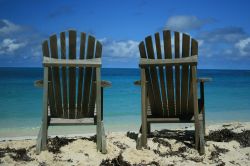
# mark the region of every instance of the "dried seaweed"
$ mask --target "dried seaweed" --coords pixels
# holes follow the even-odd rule
[[[60,138],[57,136],[53,138],[49,138],[48,141],[49,142],[48,145],[48,151],[54,153],[54,154],[56,153],[60,153],[60,148],[66,145],[67,145],[72,142],[76,140],[76,139],[67,138],[63,137]]]
[[[133,132],[127,132],[127,138],[128,136],[131,140],[132,139],[136,141],[138,137],[138,134],[137,134]]]
[[[236,133],[231,130],[227,129],[223,129],[221,130],[213,131],[209,133],[209,134],[206,138],[206,140],[210,141],[223,142],[229,142],[233,140],[239,142],[242,147],[250,147],[250,130],[244,130],[244,131],[240,133]]]
[[[8,148],[0,148],[0,158],[4,157],[7,154],[5,153],[9,154],[12,159],[16,161],[30,161],[35,160],[29,156],[28,157],[27,150],[24,148],[18,149],[12,148],[6,147]]]

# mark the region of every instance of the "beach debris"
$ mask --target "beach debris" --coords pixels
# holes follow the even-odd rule
[[[129,146],[118,141],[116,141],[112,143],[122,150],[126,150],[124,149],[129,148]]]
[[[229,152],[229,150],[227,149],[221,148],[215,145],[213,145],[215,149],[215,151],[212,151],[210,155],[211,155],[209,159],[215,161],[217,161],[220,155],[220,153],[224,153],[223,154],[227,152]]]
[[[49,142],[48,145],[48,151],[54,153],[54,154],[56,153],[60,153],[60,148],[66,145],[67,145],[72,142],[76,140],[76,139],[62,137],[60,138],[57,136],[53,138],[49,138],[48,141]]]
[[[13,160],[18,161],[30,161],[34,160],[34,159],[27,155],[27,150],[24,148],[18,149],[12,148],[6,147],[8,148],[0,148],[0,158],[5,157],[6,152],[8,155],[9,153],[9,155]]]
[[[172,148],[170,143],[167,141],[163,139],[155,137],[154,139],[153,137],[152,141],[155,143],[158,143],[160,145],[164,145],[162,146],[169,147],[171,149]]]
[[[188,130],[174,130],[162,129],[164,130],[157,131],[157,130],[153,132],[149,135],[149,138],[161,138],[174,139],[177,141],[175,142],[180,142],[184,144],[188,147],[190,148],[194,148],[194,131]]]
[[[77,138],[73,138],[59,137],[57,136],[53,138],[49,138],[48,141],[48,151],[54,153],[54,154],[56,153],[60,153],[60,148],[71,143],[76,140],[77,140]],[[86,140],[96,142],[96,135],[89,137],[82,137],[79,139]]]
[[[100,163],[100,166],[131,166],[133,165],[123,159],[121,152],[118,156],[112,159],[101,160],[103,161]]]
[[[224,148],[220,148],[219,146],[213,145],[215,149],[215,151],[212,151],[210,155],[209,160],[211,160],[215,162],[216,163],[218,163],[217,166],[223,166],[225,165],[225,161],[224,163],[221,159],[219,159],[220,154],[225,154],[223,153],[229,152],[229,150]]]
[[[40,162],[38,166],[47,166],[46,162]]]
[[[159,162],[153,161],[149,163],[143,164],[145,163],[136,164],[132,164],[127,161],[124,160],[121,153],[120,152],[119,156],[115,157],[116,158],[103,160],[102,161],[100,165],[101,166],[160,166],[160,164],[158,163]]]
[[[85,140],[92,141],[96,143],[97,139],[97,136],[95,135],[88,137],[83,137],[80,139]]]
[[[130,137],[128,138],[132,139],[136,141],[138,137],[138,134],[137,133],[128,131],[126,135],[128,136],[126,137]]]
[[[160,150],[153,149],[155,150],[153,150],[155,154],[157,154],[162,157],[169,156],[175,156],[184,157],[184,158],[187,156],[183,155],[184,151],[185,153],[187,149],[186,147],[179,147],[177,151],[171,151],[173,150],[165,152],[164,153],[159,151]]]
[[[210,132],[208,136],[206,136],[206,140],[210,141],[223,142],[229,142],[233,140],[239,142],[242,147],[250,147],[250,130],[244,130],[240,133],[236,133],[231,130],[224,128],[226,129],[218,130]]]
[[[164,130],[157,131],[157,130],[153,132],[148,136],[151,137],[158,137],[163,138],[174,139],[180,142],[187,141],[192,141],[193,143],[194,139],[194,131],[192,130],[174,130],[162,129]]]

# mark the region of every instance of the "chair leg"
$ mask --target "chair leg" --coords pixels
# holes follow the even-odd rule
[[[199,114],[199,152],[201,155],[204,154],[205,150],[205,146],[204,131],[204,126],[205,128],[204,123],[203,114]]]
[[[145,69],[143,68],[141,68],[141,114],[142,128],[141,143],[142,147],[146,147],[147,143],[147,130],[148,132],[147,127],[147,95],[146,80]]]
[[[141,133],[139,133],[136,141],[136,148],[137,150],[141,150],[142,148],[142,139],[141,135],[142,137]]]
[[[42,140],[42,127],[41,127],[38,134],[36,148],[36,154],[40,154],[41,150]]]
[[[143,148],[141,147],[146,147],[147,145],[147,134],[150,133],[150,127],[150,126],[148,127],[147,125],[149,125],[151,124],[147,123],[146,122],[146,126],[145,126],[141,125],[138,135],[136,142],[136,148],[137,150],[141,150]],[[144,128],[146,129],[142,130],[143,126]],[[146,132],[143,132],[144,131]]]
[[[42,125],[39,131],[37,139],[36,152],[36,154],[40,154],[40,152],[47,149],[47,143],[48,127],[46,123],[45,125],[43,121],[42,124]]]
[[[147,134],[150,134],[151,130],[151,124],[149,123],[147,123]],[[142,133],[142,124],[140,127],[139,133]]]
[[[104,154],[108,153],[107,152],[107,146],[106,137],[105,133],[104,126],[103,122],[101,122],[101,152]]]
[[[44,76],[43,93],[43,114],[42,123],[38,136],[37,142],[36,153],[38,154],[43,150],[47,149],[47,144],[48,126],[48,67],[44,67]]]

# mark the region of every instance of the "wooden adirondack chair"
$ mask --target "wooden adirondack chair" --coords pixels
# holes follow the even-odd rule
[[[171,33],[168,29],[163,32],[163,45],[164,51],[161,50],[161,41],[159,33],[155,33],[154,42],[151,36],[146,37],[139,45],[141,59],[139,64],[141,73],[141,82],[138,83],[141,85],[141,100],[142,118],[141,135],[139,134],[137,145],[138,148],[145,147],[147,143],[147,135],[150,131],[150,123],[195,123],[195,144],[200,153],[204,153],[205,112],[204,101],[204,82],[209,80],[208,78],[198,79],[200,83],[200,98],[198,101],[197,91],[197,67],[198,43],[195,39],[191,39],[189,35],[186,34],[181,34],[178,32],[174,32],[174,43],[171,42]],[[174,46],[174,53],[172,50],[172,43]],[[182,35],[182,40],[180,40],[180,35]]]
[[[106,153],[106,141],[103,123],[103,108],[102,103],[103,97],[103,86],[110,86],[104,82],[102,87],[101,80],[101,76],[100,72],[101,68],[101,60],[102,46],[100,42],[90,35],[87,37],[86,33],[81,33],[79,45],[80,52],[77,56],[77,32],[73,30],[69,30],[68,33],[62,31],[58,40],[56,35],[50,36],[49,40],[45,40],[42,45],[43,55],[44,77],[42,85],[43,85],[43,110],[42,125],[39,132],[36,149],[38,154],[43,150],[47,148],[47,144],[48,126],[57,125],[97,125],[97,150]],[[66,42],[66,35],[68,34],[68,42]],[[58,50],[60,50],[60,55],[58,51]]]

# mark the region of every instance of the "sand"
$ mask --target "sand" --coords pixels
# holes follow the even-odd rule
[[[250,129],[250,122],[241,122],[239,123],[230,123],[224,124],[208,125],[206,133],[207,135],[211,132],[221,130],[225,133],[231,131],[235,133],[236,139],[230,139],[225,142],[220,142],[207,139],[205,149],[205,155],[200,155],[193,147],[193,145],[188,136],[184,137],[187,140],[181,140],[179,136],[174,135],[172,138],[160,137],[155,135],[165,131],[158,132],[154,131],[151,138],[148,138],[148,147],[141,150],[136,150],[136,142],[132,137],[125,132],[111,132],[107,133],[107,154],[102,154],[96,150],[96,143],[90,139],[82,139],[82,137],[75,137],[64,139],[74,139],[57,150],[59,151],[54,153],[47,150],[38,155],[35,154],[35,148],[36,140],[32,139],[18,140],[2,140],[0,143],[0,165],[38,165],[42,166],[49,165],[82,165],[86,166],[109,165],[160,165],[164,166],[169,165],[244,165],[250,165],[250,148],[248,144],[244,145],[240,140],[242,138],[246,143],[250,143],[250,139],[249,135],[236,135]],[[187,128],[188,131],[193,128]],[[61,138],[53,138],[55,140]]]

